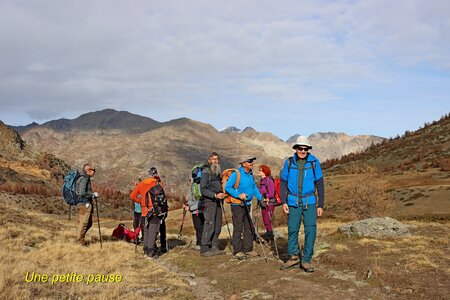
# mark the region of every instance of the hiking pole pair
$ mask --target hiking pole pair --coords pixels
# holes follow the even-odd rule
[[[228,223],[226,214],[224,208],[224,203],[225,202],[221,201],[222,212],[224,216],[229,236],[228,246],[229,246],[231,252],[233,252],[233,251],[230,244],[231,244],[232,238],[231,239],[231,234]]]
[[[245,200],[243,202],[247,217],[250,224],[250,226],[252,233],[252,237],[254,237],[256,236],[258,239],[262,249],[265,258],[266,264],[268,261],[267,256],[265,252],[264,247],[261,240],[261,237],[259,236],[255,233],[255,229],[254,224],[250,216],[249,210]],[[253,242],[253,238],[252,238],[252,242]]]
[[[97,219],[98,223],[99,235],[101,247],[102,250],[102,238],[100,226],[99,216],[98,203],[98,197],[94,197],[95,199],[96,207]]]

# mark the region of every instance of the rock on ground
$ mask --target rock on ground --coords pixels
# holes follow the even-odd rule
[[[407,226],[396,220],[389,217],[382,218],[371,218],[355,222],[343,224],[338,228],[338,232],[339,232],[349,237],[371,237],[375,238],[396,237],[406,237],[411,235]]]

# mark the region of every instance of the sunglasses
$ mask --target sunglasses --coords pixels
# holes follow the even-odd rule
[[[251,162],[252,164],[254,160],[250,159],[248,160],[246,160],[246,162],[251,164]]]
[[[305,148],[297,147],[296,149],[300,151],[303,151],[308,152],[309,150],[309,148]]]

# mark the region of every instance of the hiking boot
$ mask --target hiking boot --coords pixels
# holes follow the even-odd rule
[[[147,258],[147,259],[151,260],[155,260],[160,258],[159,257],[158,254],[150,254],[152,255],[148,255]]]
[[[284,270],[298,266],[300,263],[299,257],[296,255],[291,255],[288,260],[280,266],[280,270]]]
[[[258,257],[259,255],[256,251],[252,250],[253,251],[245,252],[245,256],[250,257]]]
[[[200,256],[207,257],[213,256],[216,255],[212,252],[214,251],[208,250],[210,251],[206,251],[200,252]]]
[[[79,245],[85,247],[89,246],[89,243],[83,239],[81,239],[77,240],[77,241]]]
[[[304,272],[311,273],[315,271],[315,270],[314,266],[310,263],[308,263],[302,262],[300,266],[300,267]]]
[[[225,254],[225,252],[221,250],[217,249],[213,249],[215,250],[210,250],[205,252],[201,252],[201,256],[203,256],[207,257],[221,255]]]
[[[268,231],[266,232],[264,237],[267,242],[273,241],[274,239],[273,231]]]
[[[246,255],[242,252],[238,252],[237,254],[236,252],[233,256],[235,259],[242,260],[246,259]]]

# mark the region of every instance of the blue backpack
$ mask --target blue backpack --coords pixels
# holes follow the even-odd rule
[[[68,205],[77,205],[79,202],[80,198],[76,193],[75,188],[76,190],[76,183],[80,175],[78,171],[69,171],[64,177],[64,183],[62,188],[62,192],[64,200]]]

